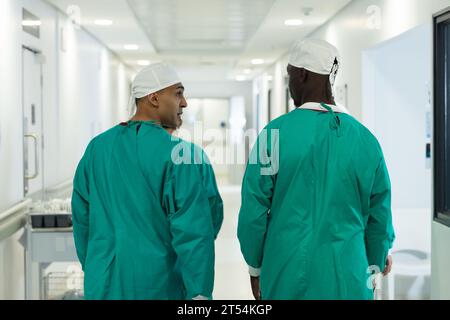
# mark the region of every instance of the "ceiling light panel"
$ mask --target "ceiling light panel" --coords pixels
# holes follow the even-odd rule
[[[150,61],[146,60],[141,60],[137,61],[137,64],[140,66],[149,66],[151,64]]]
[[[289,19],[285,21],[285,25],[288,26],[300,26],[304,24],[303,20],[299,19]]]
[[[95,20],[94,23],[99,26],[109,26],[113,24],[113,21],[112,20],[104,19],[97,19],[99,20]]]
[[[124,45],[124,49],[130,51],[134,51],[139,50],[139,46],[134,44],[126,44],[128,45]]]

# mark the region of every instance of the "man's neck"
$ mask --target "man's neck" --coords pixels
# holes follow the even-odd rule
[[[304,99],[303,100],[301,105],[308,103],[324,103],[328,105],[336,105],[334,98],[330,99],[323,97],[315,96],[317,97],[308,97]]]
[[[157,117],[153,117],[155,116],[148,115],[141,113],[136,113],[136,115],[131,118],[130,121],[144,121],[142,122],[152,121],[156,123],[160,123],[160,119]]]
[[[313,83],[307,88],[303,91],[303,98],[302,96],[300,100],[302,100],[302,105],[309,102],[316,103],[323,103],[328,104],[335,105],[335,103],[333,95],[327,88],[327,84],[318,82],[318,83],[313,86],[312,87]]]
[[[331,105],[334,106],[337,104],[333,101],[306,101],[300,105],[304,105],[310,103],[319,104],[323,103],[327,105]]]

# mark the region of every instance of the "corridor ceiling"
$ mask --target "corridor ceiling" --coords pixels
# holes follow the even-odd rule
[[[144,59],[152,62],[165,61],[175,65],[183,78],[188,78],[192,81],[218,81],[235,80],[237,75],[244,75],[247,80],[262,72],[288,51],[293,41],[304,38],[325,23],[352,1],[349,0],[170,0],[46,0],[63,12],[72,14],[74,6],[79,9],[81,25],[114,52],[129,66],[135,70],[142,68],[136,63]],[[299,19],[304,22],[298,26],[286,26],[285,21],[290,19]],[[111,26],[101,26],[94,24],[97,19],[104,19],[112,21]],[[138,50],[132,51],[126,50],[123,46],[131,44],[139,46]],[[253,59],[263,59],[264,63],[257,65],[252,64]]]

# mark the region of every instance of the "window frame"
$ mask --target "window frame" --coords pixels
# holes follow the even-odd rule
[[[450,68],[448,60],[450,57],[450,39],[446,44],[441,30],[444,28],[450,28],[450,8],[447,9],[433,16],[434,66],[434,145],[433,149],[434,157],[434,177],[433,181],[434,189],[434,221],[450,227],[450,195],[446,196],[446,192],[450,192],[450,166],[445,164],[450,164]],[[447,64],[445,62],[445,56],[447,56]]]

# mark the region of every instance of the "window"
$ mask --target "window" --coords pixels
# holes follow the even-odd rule
[[[450,227],[450,9],[447,12],[439,14],[434,17],[434,93],[435,97],[434,106],[434,200],[434,220]]]

